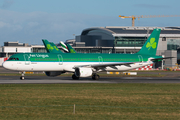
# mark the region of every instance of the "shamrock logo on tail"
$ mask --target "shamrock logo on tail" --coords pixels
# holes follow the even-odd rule
[[[49,44],[47,44],[47,48],[50,50],[51,50],[55,49]]]
[[[58,52],[59,50],[56,46],[53,46]]]
[[[71,54],[72,53],[76,53],[72,50],[74,49],[70,49]]]
[[[155,38],[151,38],[150,40],[151,41],[147,43],[146,48],[148,48],[149,51],[151,47],[154,49],[156,48],[156,44],[158,43],[155,42]]]

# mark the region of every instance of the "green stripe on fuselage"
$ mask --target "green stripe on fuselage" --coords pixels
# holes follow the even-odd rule
[[[135,62],[148,61],[148,58],[152,57],[153,58],[163,58],[160,56],[139,55],[135,54],[95,54],[87,53],[89,54],[79,53],[68,54],[66,53],[32,53],[19,53],[9,57],[17,58],[20,60],[18,61],[23,61],[40,62],[57,62],[61,61],[66,62]],[[14,60],[13,58],[11,61]]]

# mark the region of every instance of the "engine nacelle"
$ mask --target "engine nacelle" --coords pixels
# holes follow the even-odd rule
[[[60,75],[65,72],[57,71],[47,71],[44,73],[48,76],[52,77]]]
[[[77,68],[76,67],[75,72],[76,77],[88,77],[92,75],[92,69],[90,68]]]

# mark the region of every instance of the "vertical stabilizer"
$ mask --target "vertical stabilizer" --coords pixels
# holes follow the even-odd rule
[[[62,53],[62,51],[60,51],[54,43],[53,42],[54,45],[52,46],[51,44],[53,43],[49,43],[49,41],[44,39],[41,41],[43,41],[43,45],[44,44],[46,49],[48,53]],[[55,47],[54,46],[55,45]]]
[[[54,48],[57,52],[62,53],[61,49],[60,51],[59,48],[52,42],[50,42],[51,46],[54,47]]]
[[[157,48],[158,46],[159,38],[161,30],[162,29],[154,29],[153,31],[145,43],[141,49],[137,54],[153,55],[156,55]]]
[[[65,42],[60,41],[60,45],[61,44],[63,50],[67,52],[69,52],[69,51],[67,47],[64,43]]]
[[[67,44],[66,44],[68,49],[70,53],[77,53],[72,47],[71,45]]]

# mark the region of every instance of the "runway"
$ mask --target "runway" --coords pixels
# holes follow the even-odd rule
[[[78,80],[72,80],[72,78],[70,77],[56,77],[38,76],[27,76],[26,75],[25,80],[21,80],[20,81],[19,76],[0,76],[0,84],[69,84],[86,83],[180,83],[180,78],[168,78],[150,77],[103,77],[98,80],[93,80],[89,77],[90,78],[81,78]]]
[[[81,78],[78,80],[72,80],[72,78],[70,77],[59,76],[57,77],[39,76],[33,76],[35,75],[29,76],[25,76],[25,80],[20,80],[20,76],[0,76],[0,84],[64,84],[69,84],[86,83],[180,83],[180,77],[179,72],[143,72],[139,72],[137,73],[144,74],[153,74],[151,75],[158,74],[166,74],[166,76],[164,77],[128,77],[130,76],[124,77],[100,77],[100,79],[98,80],[92,80],[92,78],[90,77],[85,78]],[[2,67],[0,67],[0,73],[17,73],[19,72],[7,70]]]

